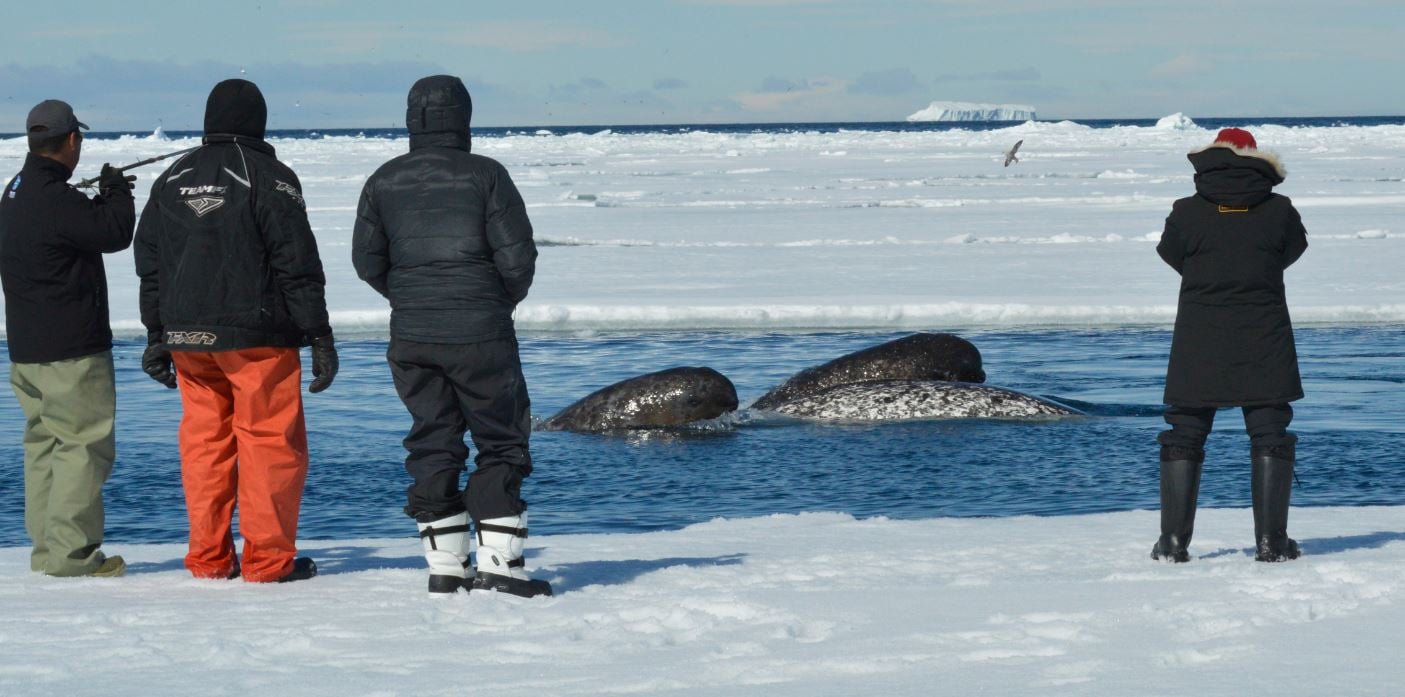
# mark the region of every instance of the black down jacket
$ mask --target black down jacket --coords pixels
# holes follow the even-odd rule
[[[217,84],[207,106],[205,146],[177,160],[154,184],[138,225],[134,247],[137,272],[141,278],[140,301],[142,319],[152,340],[162,340],[174,351],[220,351],[259,347],[297,347],[331,333],[325,302],[325,277],[296,174],[275,158],[275,148],[262,140],[266,110],[256,87],[240,79]]]
[[[1286,403],[1303,397],[1292,327],[1285,297],[1284,271],[1307,250],[1306,232],[1299,215],[1288,198],[1270,191],[1285,178],[1282,168],[1274,156],[1255,150],[1238,150],[1216,144],[1188,156],[1196,170],[1197,195],[1175,202],[1156,251],[1183,276],[1164,396],[1165,403],[1180,406],[1248,406]]]
[[[421,79],[410,89],[406,122],[410,133],[410,152],[385,163],[366,181],[359,204],[353,239],[353,262],[359,276],[391,301],[391,337],[426,343],[471,343],[513,336],[513,308],[527,296],[533,277],[537,253],[525,206],[506,169],[495,160],[470,153],[469,123],[471,115],[470,95],[458,77],[434,76]]]

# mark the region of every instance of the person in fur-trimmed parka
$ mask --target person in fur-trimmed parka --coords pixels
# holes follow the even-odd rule
[[[1187,546],[1191,537],[1206,441],[1218,407],[1241,406],[1251,441],[1252,491],[1258,561],[1281,561],[1298,557],[1297,543],[1287,536],[1286,528],[1294,466],[1296,437],[1286,431],[1293,414],[1290,402],[1303,398],[1292,327],[1287,307],[1283,274],[1307,249],[1306,230],[1289,199],[1271,191],[1285,180],[1286,172],[1276,155],[1259,150],[1251,133],[1233,127],[1220,131],[1212,144],[1188,154],[1195,171],[1196,195],[1175,202],[1156,251],[1183,278],[1165,389],[1166,421],[1172,428],[1161,433],[1161,536],[1152,552],[1152,558],[1188,562]]]

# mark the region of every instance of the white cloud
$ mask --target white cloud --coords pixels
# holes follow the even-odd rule
[[[846,2],[852,2],[852,0],[678,0],[679,4],[745,7],[767,7],[813,5],[821,5],[842,4]]]
[[[495,48],[510,51],[532,52],[563,48],[581,48],[590,49],[613,48],[625,45],[625,41],[602,29],[559,22],[540,20],[498,21],[470,22],[451,30],[430,33],[433,40],[444,44]]]
[[[36,30],[30,33],[33,38],[49,40],[86,40],[109,39],[115,37],[128,37],[150,33],[146,27],[137,26],[100,25],[65,25],[57,28]]]
[[[549,20],[502,20],[412,22],[337,21],[306,23],[290,27],[290,33],[299,40],[317,43],[328,53],[363,55],[380,51],[389,46],[430,44],[444,46],[489,48],[513,52],[536,52],[560,49],[603,49],[627,46],[631,42],[604,29],[580,24]]]
[[[909,68],[897,68],[888,70],[865,72],[848,88],[851,93],[887,96],[903,94],[914,91],[920,86],[920,82]]]
[[[1213,63],[1197,55],[1183,53],[1171,59],[1157,65],[1151,69],[1150,73],[1155,76],[1168,77],[1178,77],[1207,71],[1213,67]]]
[[[849,82],[827,78],[818,78],[791,82],[791,89],[779,90],[775,89],[783,80],[779,78],[768,78],[761,90],[736,93],[730,98],[745,110],[765,112],[776,111],[796,103],[842,94],[848,86]]]

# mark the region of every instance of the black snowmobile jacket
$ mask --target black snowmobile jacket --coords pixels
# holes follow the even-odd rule
[[[62,162],[30,153],[20,173],[0,191],[0,270],[5,298],[7,345],[12,363],[44,363],[86,356],[112,349],[106,276],[102,254],[125,250],[132,242],[135,213],[132,194],[124,187],[118,187],[110,194],[90,199],[67,183],[72,173]]]
[[[451,76],[435,76],[419,80],[409,92],[407,122],[410,133],[410,152],[386,162],[366,182],[359,203],[353,238],[352,261],[360,277],[391,302],[391,337],[423,343],[475,343],[514,335],[512,312],[526,296],[532,282],[537,254],[524,204],[506,169],[493,159],[470,153],[471,100],[461,81]]]
[[[1281,164],[1271,154],[1216,145],[1188,155],[1196,171],[1197,195],[1176,201],[1157,249],[1160,257],[1182,275],[1178,310],[1164,394],[1165,404],[1195,407],[1272,405],[1303,398],[1293,333],[1285,295],[1284,270],[1302,256],[1308,245],[1303,221],[1288,198],[1270,191],[1285,178]]]
[[[204,146],[180,159],[156,180],[136,231],[135,256],[140,288],[141,317],[151,339],[160,339],[173,351],[221,351],[260,347],[298,347],[331,333],[325,302],[325,278],[296,175],[274,157],[274,148],[258,138],[207,135]]]
[[[234,78],[217,84],[206,103],[204,147],[180,158],[156,180],[138,225],[134,252],[140,288],[141,317],[151,341],[162,341],[174,351],[221,351],[261,347],[299,347],[331,334],[325,302],[325,277],[296,174],[275,158],[275,148],[263,140],[268,110],[256,85]]]

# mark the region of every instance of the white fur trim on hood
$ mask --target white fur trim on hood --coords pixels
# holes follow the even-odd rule
[[[1287,171],[1278,155],[1271,151],[1266,150],[1236,147],[1224,142],[1216,141],[1210,144],[1187,153],[1193,155],[1201,153],[1213,148],[1227,149],[1243,157],[1258,159],[1266,162],[1272,166],[1281,179],[1286,179]]]

